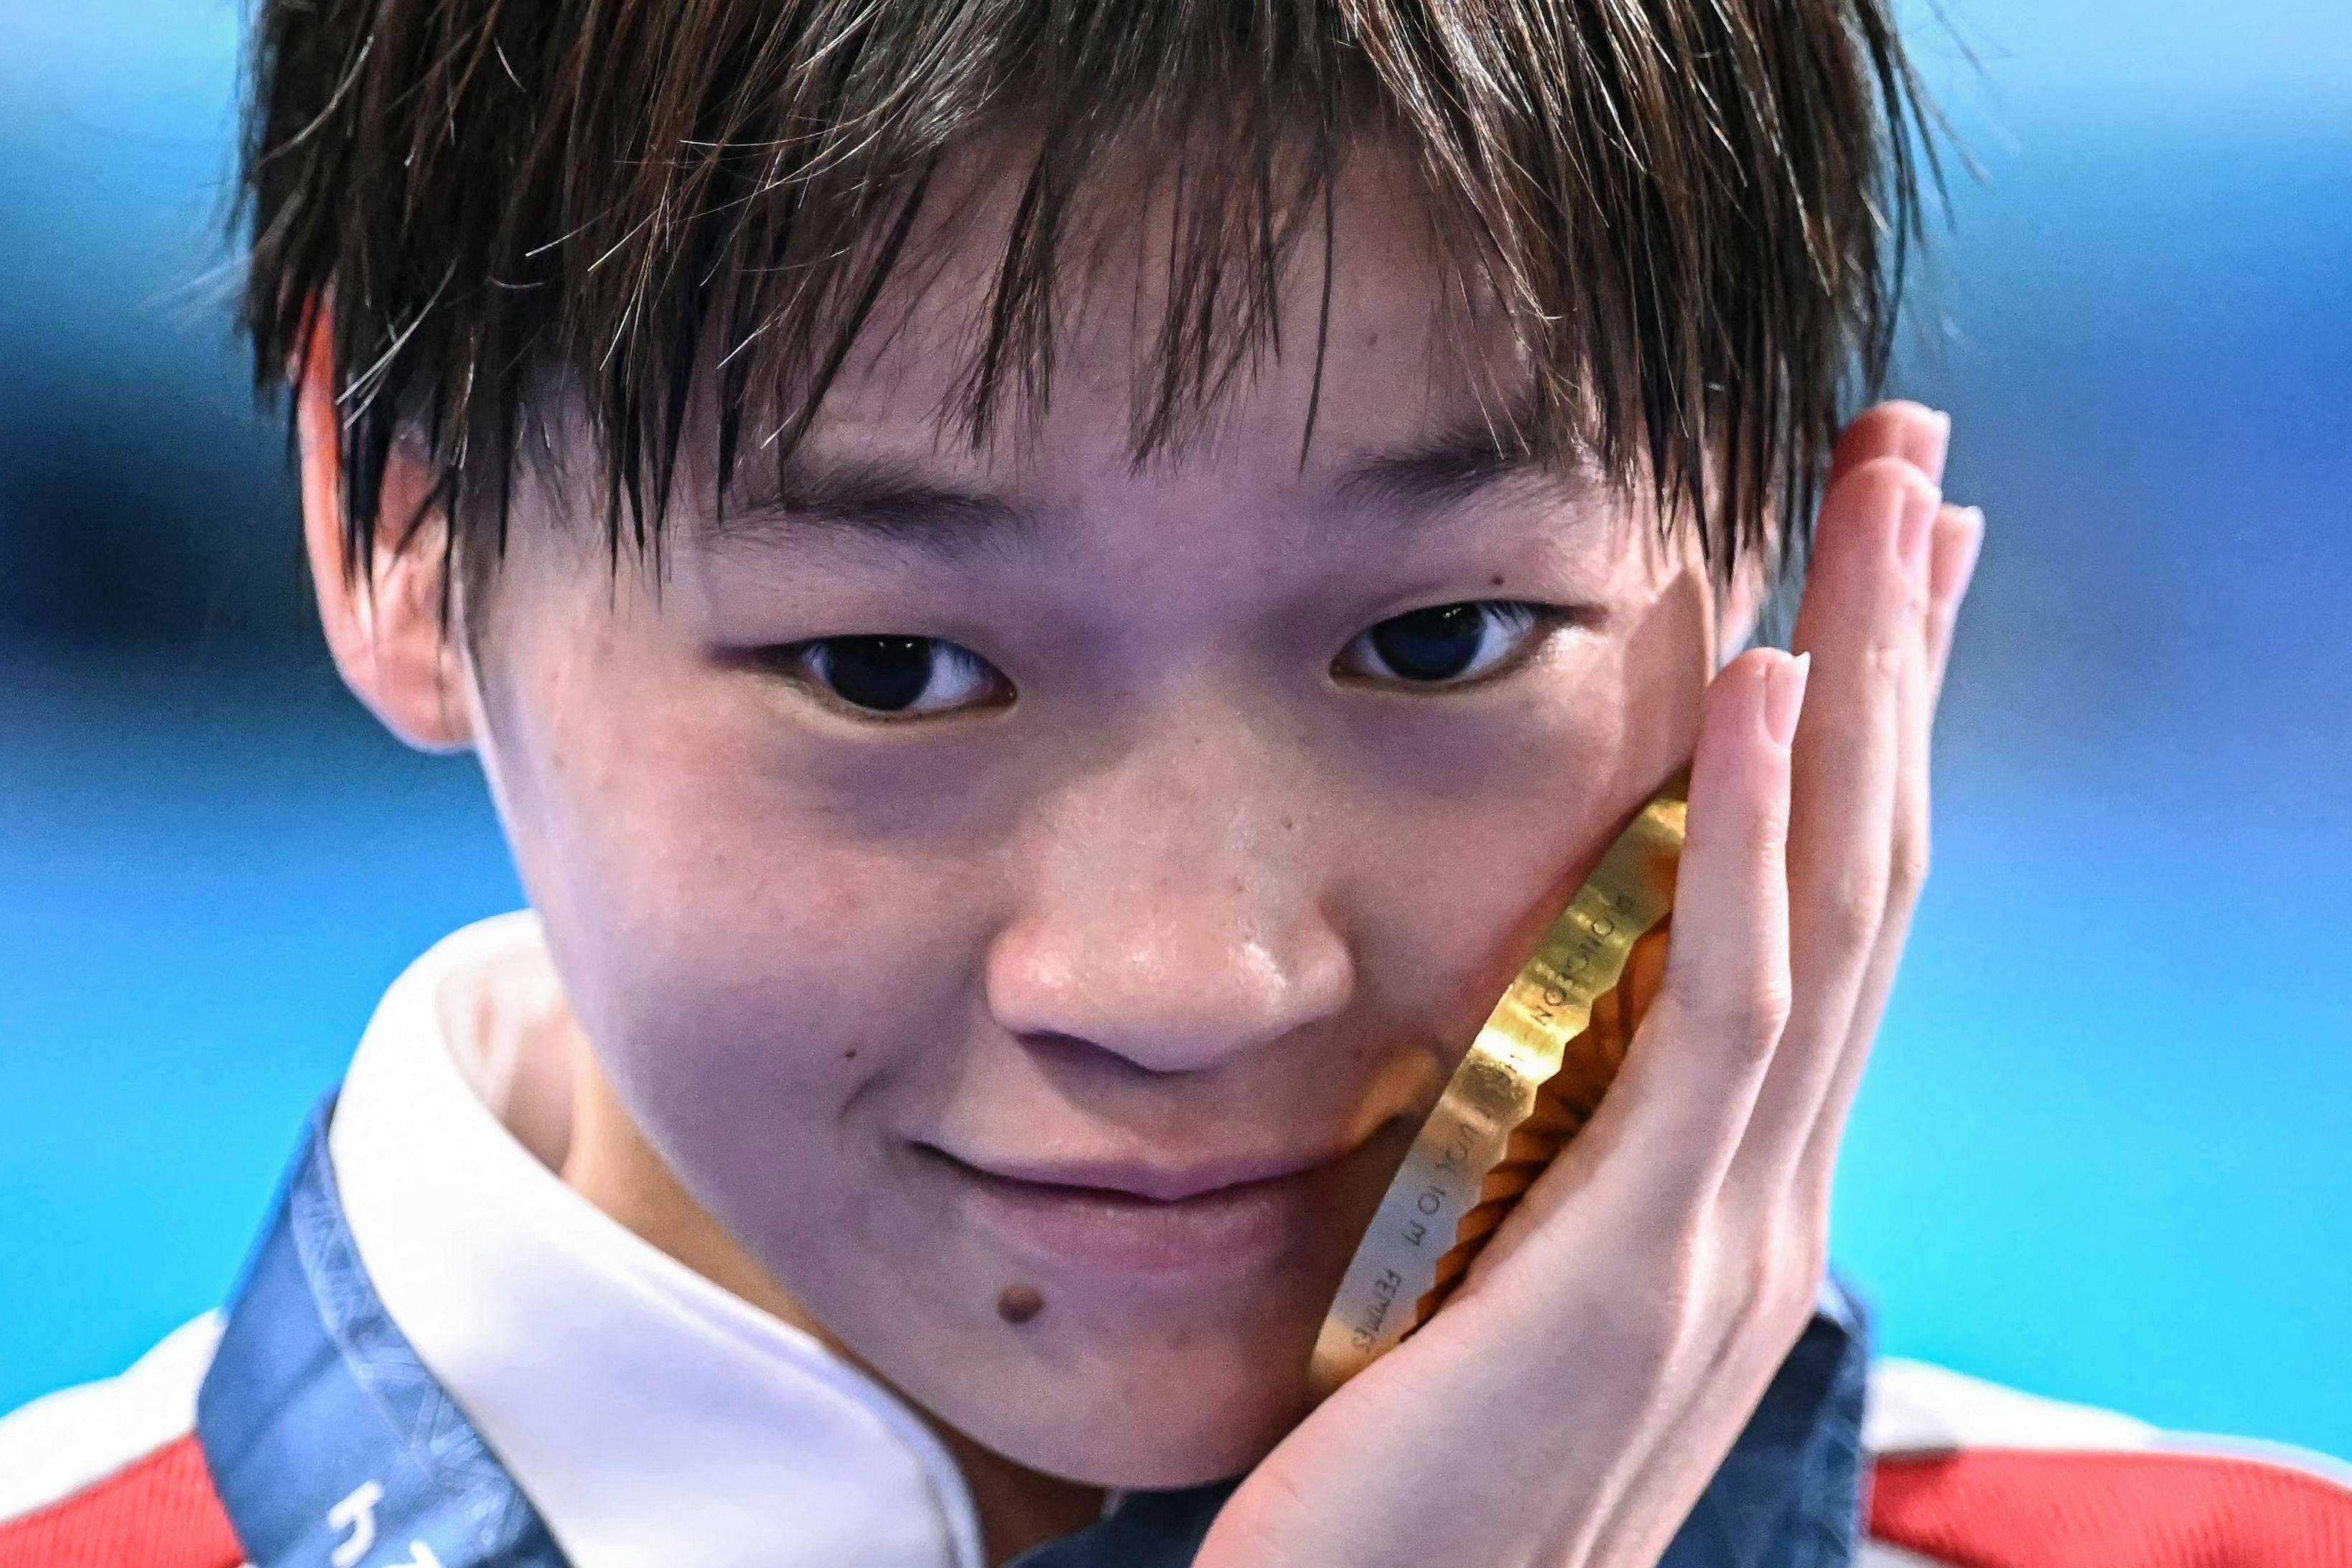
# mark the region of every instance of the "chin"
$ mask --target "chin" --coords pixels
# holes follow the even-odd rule
[[[1244,1325],[1228,1321],[1214,1329],[1191,1331],[1165,1323],[1142,1333],[1126,1325],[1104,1333],[1070,1323],[933,1371],[950,1373],[930,1388],[907,1388],[939,1417],[992,1451],[1027,1468],[1085,1484],[1125,1489],[1169,1489],[1228,1479],[1248,1470],[1297,1424],[1307,1409],[1306,1366],[1316,1322]]]
[[[974,1433],[992,1448],[1034,1469],[1108,1489],[1159,1490],[1193,1486],[1237,1476],[1252,1468],[1307,1411],[1304,1369],[1276,1371],[1261,1361],[1209,1353],[1129,1369],[1124,1376],[1048,1390],[1000,1405],[992,1412],[998,1434]]]

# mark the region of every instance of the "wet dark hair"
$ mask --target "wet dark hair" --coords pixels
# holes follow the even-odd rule
[[[382,478],[396,441],[423,454],[452,549],[471,564],[498,555],[516,474],[551,396],[572,397],[596,443],[610,546],[657,543],[683,459],[708,462],[722,490],[749,462],[781,462],[803,431],[911,241],[951,153],[1002,134],[1017,192],[957,405],[942,412],[976,442],[1051,395],[1057,310],[1092,254],[1080,216],[1105,177],[1142,167],[1169,196],[1167,305],[1135,382],[1132,435],[1139,461],[1184,440],[1278,331],[1276,292],[1295,254],[1323,268],[1325,339],[1334,179],[1362,137],[1387,136],[1408,156],[1467,297],[1505,312],[1528,368],[1512,441],[1549,461],[1574,449],[1696,519],[1717,569],[1756,549],[1795,552],[1839,424],[1882,375],[1931,142],[1919,89],[1882,0],[257,0],[243,164],[251,262],[243,317],[267,391],[326,333],[333,356],[349,561],[362,574],[381,537],[399,543],[415,520],[381,517]],[[689,417],[707,387],[716,416]]]

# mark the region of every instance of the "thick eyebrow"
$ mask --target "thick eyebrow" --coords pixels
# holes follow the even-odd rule
[[[1541,477],[1571,490],[1581,489],[1589,467],[1580,458],[1563,466],[1540,461],[1520,434],[1529,428],[1525,411],[1515,405],[1488,412],[1474,410],[1428,437],[1402,447],[1361,458],[1344,468],[1331,482],[1332,494],[1349,510],[1393,510],[1416,518],[1442,512],[1505,480],[1521,477]]]
[[[1008,497],[942,478],[904,459],[824,454],[802,449],[776,468],[751,467],[730,490],[719,513],[709,523],[709,535],[723,543],[798,534],[835,534],[959,558],[1023,542],[1040,521],[1035,510]]]

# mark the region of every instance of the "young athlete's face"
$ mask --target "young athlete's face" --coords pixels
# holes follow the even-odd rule
[[[1097,283],[1097,309],[1066,335],[1044,417],[978,454],[937,429],[965,359],[969,279],[951,268],[902,331],[861,345],[780,495],[685,509],[659,585],[527,503],[485,624],[479,743],[576,1014],[627,1123],[746,1256],[853,1354],[951,1426],[1025,1465],[1105,1485],[1168,1487],[1243,1469],[1300,1413],[1307,1351],[1349,1255],[1417,1123],[1537,933],[1621,825],[1685,756],[1723,626],[1696,561],[1591,475],[1536,470],[1482,456],[1480,381],[1508,352],[1439,312],[1440,281],[1386,191],[1356,187],[1341,202],[1328,346],[1307,460],[1320,264],[1303,265],[1283,308],[1284,348],[1234,389],[1208,438],[1140,468],[1129,460],[1131,372],[1160,315],[1149,266]]]

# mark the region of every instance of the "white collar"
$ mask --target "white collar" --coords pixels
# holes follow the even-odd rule
[[[467,926],[424,954],[388,990],[368,1027],[340,1096],[328,1142],[356,1248],[393,1321],[509,1470],[576,1568],[983,1568],[976,1516],[956,1464],[905,1402],[810,1337],[688,1269],[591,1205],[541,1162],[568,1117],[569,1066],[546,1019],[561,997],[536,919],[527,911]]]

